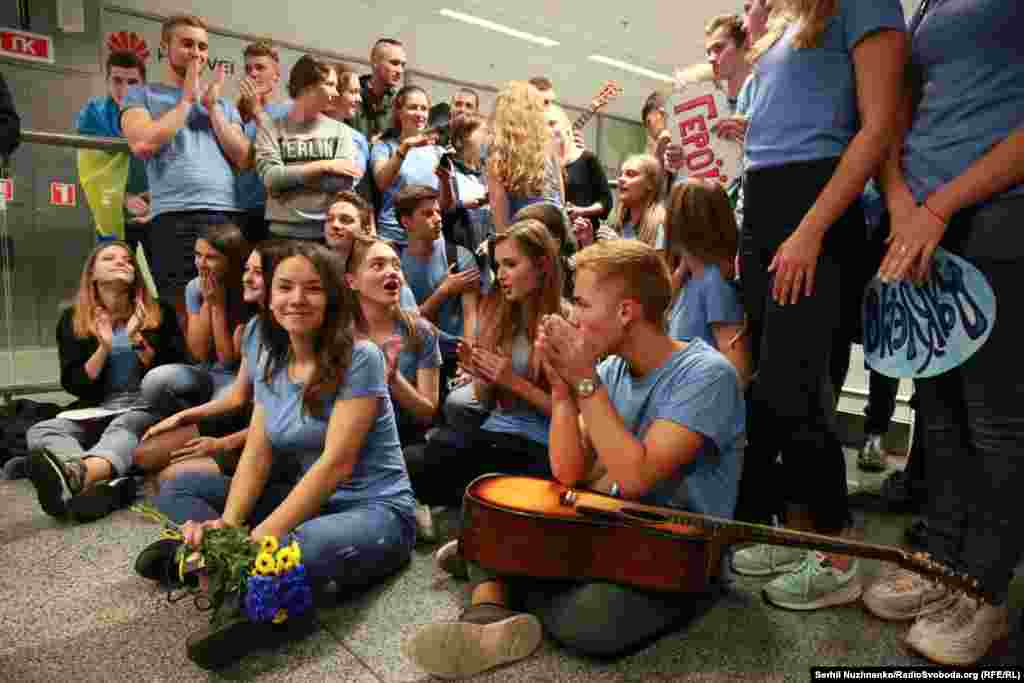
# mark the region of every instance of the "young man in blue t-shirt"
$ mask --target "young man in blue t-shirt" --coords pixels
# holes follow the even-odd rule
[[[551,385],[551,423],[549,453],[554,477],[565,486],[584,487],[626,499],[722,517],[733,516],[744,437],[745,407],[734,367],[719,353],[700,340],[675,341],[664,332],[663,317],[671,299],[670,273],[658,251],[637,240],[608,240],[577,253],[573,323],[554,315],[544,319],[533,350]],[[658,594],[598,581],[556,585],[532,579],[506,580],[476,565],[467,567],[475,584],[469,609],[455,622],[426,625],[407,643],[406,653],[422,668],[444,678],[467,676],[529,655],[540,643],[542,628],[562,644],[588,655],[611,656],[623,653],[680,625],[702,601],[691,595]],[[527,614],[508,609],[514,592],[529,607]]]
[[[415,296],[421,315],[436,324],[440,331],[440,344],[445,363],[442,380],[453,374],[457,358],[456,349],[459,338],[475,338],[477,305],[479,299],[480,275],[474,256],[464,247],[458,246],[453,250],[449,249],[441,235],[441,216],[437,190],[423,185],[408,185],[398,192],[395,202],[396,213],[402,227],[407,233],[408,245],[401,255],[402,269],[407,283]],[[449,263],[449,254],[458,262]]]
[[[146,69],[144,61],[134,51],[111,51],[106,62],[106,72],[107,96],[91,98],[76,116],[75,129],[81,135],[112,137],[124,137],[120,121],[121,106],[129,89],[146,83]],[[135,247],[144,235],[144,225],[151,219],[148,185],[144,160],[132,155],[129,165],[129,173],[125,190],[124,205],[128,218],[125,228],[126,241]]]
[[[207,226],[240,221],[241,214],[236,195],[235,172],[251,168],[251,144],[243,131],[238,109],[220,95],[226,80],[225,68],[218,65],[211,80],[204,79],[202,72],[208,63],[209,42],[205,20],[191,15],[174,15],[163,24],[161,42],[167,61],[168,83],[137,86],[129,89],[122,106],[121,126],[134,154],[145,159],[150,188],[153,220],[146,240],[150,267],[160,296],[176,305],[181,316],[184,312],[183,292],[186,284],[197,275],[192,253],[195,239]]]

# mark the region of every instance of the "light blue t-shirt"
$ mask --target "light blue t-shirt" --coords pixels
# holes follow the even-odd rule
[[[550,417],[522,399],[515,399],[511,405],[495,407],[483,424],[482,429],[498,433],[516,434],[545,446],[549,445]],[[529,364],[531,345],[526,335],[519,335],[513,342],[511,362],[513,372],[521,377],[529,377]]]
[[[239,362],[224,364],[213,360],[209,360],[197,365],[211,372],[215,393],[232,383],[238,370]],[[198,278],[193,278],[187,285],[185,291],[186,308],[189,314],[196,315],[200,312],[203,302],[203,298]],[[214,342],[211,338],[211,347]]]
[[[284,365],[277,368],[272,375],[269,383],[263,380],[265,359],[261,361],[255,384],[255,402],[264,408],[266,432],[275,460],[283,458],[297,461],[304,473],[323,455],[328,422],[337,401],[368,397],[377,398],[378,412],[359,452],[351,477],[341,483],[331,497],[331,501],[349,502],[383,498],[412,493],[406,470],[387,384],[385,359],[379,348],[370,341],[360,340],[355,343],[343,383],[336,392],[322,399],[322,417],[313,416],[303,408],[303,386],[291,380]]]
[[[790,163],[840,157],[860,126],[854,66],[852,55],[855,46],[867,35],[885,29],[905,31],[905,20],[900,0],[840,0],[836,14],[829,20],[819,48],[795,49],[792,44],[798,25],[790,25],[780,39],[760,57],[754,67],[756,81],[748,111],[749,125],[746,137],[747,170],[752,170]]]
[[[713,348],[718,349],[712,326],[716,323],[731,324],[742,324],[744,317],[744,310],[739,300],[739,293],[735,284],[724,279],[717,265],[705,265],[702,276],[691,278],[685,285],[673,303],[668,322],[668,333],[673,339],[680,340],[696,337],[701,339]]]
[[[140,385],[145,370],[142,365],[124,326],[120,326],[113,330],[111,348],[107,356],[106,365],[104,396],[103,406],[112,409],[136,405],[140,396]]]
[[[251,386],[255,383],[262,358],[261,354],[262,350],[260,326],[261,322],[261,314],[257,314],[250,319],[243,330],[241,341],[241,355],[246,362],[247,378]]]
[[[91,98],[76,116],[75,129],[80,135],[115,137],[124,137],[120,122],[121,109],[111,96]],[[146,169],[144,161],[134,155],[130,155],[128,180],[125,188],[128,193],[139,194],[148,191],[148,181],[146,177]]]
[[[694,339],[659,368],[641,377],[634,377],[622,357],[612,356],[600,364],[598,374],[608,389],[609,397],[628,430],[641,440],[653,423],[662,420],[672,422],[704,436],[704,441],[695,459],[673,476],[655,485],[640,502],[673,507],[702,514],[730,518],[734,515],[745,440],[745,406],[735,370],[726,358],[699,339]]]
[[[432,253],[428,261],[424,261],[414,256],[406,248],[401,257],[401,265],[407,283],[419,304],[424,303],[435,291],[448,274],[448,264],[445,241],[442,237],[434,242]],[[455,339],[463,337],[463,313],[461,296],[452,296],[443,302],[437,311],[437,326],[441,332],[441,344],[447,349],[454,351]],[[459,273],[477,266],[472,254],[463,247],[459,246],[455,249],[458,257],[458,267]]]
[[[209,113],[203,105],[197,102],[192,105],[185,124],[152,158],[146,160],[146,168],[151,194],[151,208],[154,217],[169,212],[204,210],[234,212],[241,210],[236,196],[235,170],[223,152],[215,135]],[[175,107],[181,99],[182,89],[161,84],[148,84],[129,88],[123,102],[122,113],[137,108],[144,108],[154,121]],[[241,126],[240,115],[234,104],[221,97],[219,102],[227,122]]]
[[[405,229],[400,225],[394,206],[395,197],[404,186],[413,184],[426,185],[436,190],[440,186],[435,171],[444,149],[434,144],[410,149],[390,187],[381,192],[381,202],[377,218],[377,230],[381,239],[392,241],[403,247],[407,245],[408,241]],[[400,142],[392,138],[374,143],[371,149],[371,169],[376,163],[387,161],[397,152]]]
[[[263,210],[266,203],[266,191],[263,183],[255,169],[250,169],[237,175],[236,182],[236,189],[239,207],[247,211]],[[287,115],[290,111],[293,103],[290,99],[270,103],[264,108],[265,114],[271,118],[276,118]],[[258,119],[253,119],[244,125],[243,129],[250,143],[254,143],[258,127]]]
[[[398,371],[414,388],[417,383],[417,373],[421,369],[441,368],[442,361],[436,328],[425,319],[417,318],[415,332],[419,342],[419,351],[413,351],[411,342],[405,342],[399,354],[397,363]],[[399,424],[410,424],[414,422],[414,418],[403,409],[396,401],[392,400]],[[403,336],[405,331],[404,325],[396,322],[395,327],[395,334]]]
[[[922,202],[931,194],[960,175],[971,165],[1024,124],[1024,39],[1021,35],[1024,19],[1024,5],[1018,0],[935,0],[922,18],[912,26],[911,61],[923,77],[923,95],[904,144],[902,164],[907,184],[918,202]],[[1018,184],[999,196],[1024,194],[1024,184]]]
[[[624,239],[629,239],[640,240],[637,231],[636,224],[633,222],[622,224],[622,232],[621,237]],[[665,243],[664,224],[659,224],[656,229],[654,248],[660,250],[665,250]]]
[[[400,292],[399,307],[404,310],[409,310],[418,311],[418,304],[415,295],[408,284],[403,284]]]

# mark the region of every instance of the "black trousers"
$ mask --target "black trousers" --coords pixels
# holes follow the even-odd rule
[[[836,170],[838,159],[827,159],[748,171],[745,180],[745,211],[741,250],[743,298],[751,329],[757,377],[751,388],[750,418],[740,505],[764,519],[783,503],[807,506],[818,532],[836,534],[850,523],[844,455],[834,426],[833,380],[830,376],[830,356],[842,324],[844,270],[847,282],[861,268],[867,230],[861,205],[856,201],[827,231],[817,263],[813,293],[794,304],[778,305],[771,296],[775,276],[767,270],[779,246],[792,234]],[[772,479],[772,468],[779,453],[783,454],[783,468],[773,487],[763,483]]]
[[[403,450],[414,493],[419,502],[430,505],[460,506],[465,487],[479,476],[489,473],[518,474],[552,478],[547,446],[518,435],[494,432],[481,429],[468,435],[463,444],[431,442],[409,446]]]

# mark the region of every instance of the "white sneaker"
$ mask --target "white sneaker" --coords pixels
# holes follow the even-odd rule
[[[456,578],[463,579],[468,579],[468,569],[465,561],[459,553],[459,544],[458,539],[453,539],[439,548],[434,557],[436,566],[442,570]]]
[[[1009,632],[1008,605],[993,606],[965,595],[960,595],[957,600],[944,609],[918,619],[906,635],[906,644],[933,662],[948,666],[969,666],[974,664],[989,651],[994,643],[1007,638]]]
[[[736,551],[733,555],[732,566],[734,571],[739,574],[750,576],[762,576],[793,571],[800,567],[809,552],[804,549],[782,546],[775,546],[764,544],[759,544]]]
[[[864,593],[863,600],[866,608],[875,615],[885,620],[908,620],[934,613],[954,603],[957,599],[948,588],[939,582],[927,579],[915,572],[898,567],[880,576]]]
[[[415,507],[414,514],[417,531],[417,539],[426,542],[435,542],[437,539],[437,535],[433,520],[431,508],[428,505],[417,503]]]

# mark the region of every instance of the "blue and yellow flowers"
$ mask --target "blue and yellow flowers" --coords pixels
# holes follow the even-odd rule
[[[281,548],[277,539],[268,536],[261,540],[260,551],[255,560],[252,573],[248,580],[244,603],[245,612],[252,622],[280,624],[290,617],[304,614],[312,605],[312,594],[304,567],[301,563],[301,550],[295,541]]]

